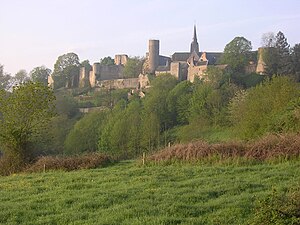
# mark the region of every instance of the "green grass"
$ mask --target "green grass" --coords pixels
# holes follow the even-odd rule
[[[130,225],[139,224],[245,224],[253,217],[255,202],[259,199],[263,198],[274,189],[283,190],[300,185],[300,161],[293,161],[276,164],[259,164],[250,166],[203,166],[195,164],[174,164],[166,166],[161,165],[151,166],[140,166],[133,161],[119,163],[113,166],[99,169],[68,172],[59,171],[43,173],[14,175],[9,177],[0,177],[0,224],[7,224],[126,224]]]

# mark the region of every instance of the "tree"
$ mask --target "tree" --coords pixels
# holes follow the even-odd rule
[[[80,64],[78,55],[74,53],[69,53],[59,56],[54,66],[54,70],[52,75],[54,80],[54,87],[55,89],[63,87],[68,87],[68,88],[72,87],[76,87],[78,84],[78,79]]]
[[[44,84],[45,85],[49,84],[48,83],[48,76],[52,73],[50,72],[52,71],[44,66],[39,66],[41,67],[36,67],[29,73],[30,77],[33,82],[39,82]]]
[[[97,144],[99,136],[100,131],[104,125],[106,120],[107,112],[102,111],[100,112],[93,112],[86,114],[75,124],[73,128],[68,135],[65,141],[65,151],[69,154],[76,154],[85,152],[90,151],[97,151]]]
[[[132,78],[140,76],[138,75],[142,72],[143,62],[144,64],[144,59],[137,57],[130,57],[132,58],[128,58],[128,60],[126,64],[125,65],[123,73],[125,78]]]
[[[113,59],[109,56],[107,57],[101,58],[100,61],[100,65],[109,65],[107,66],[111,65],[115,65],[114,59]]]
[[[167,99],[167,106],[174,124],[175,125],[179,124],[181,125],[186,124],[188,123],[189,113],[189,109],[188,111],[189,105],[189,101],[191,97],[192,93],[192,84],[188,81],[183,81],[179,83],[169,92]]]
[[[300,44],[298,43],[299,44],[295,44],[295,45],[292,49],[292,55],[293,65],[294,73],[299,76],[300,76]]]
[[[270,77],[278,73],[279,56],[277,48],[273,47],[269,47],[271,48],[266,48],[262,49],[262,57],[265,64],[265,71],[264,73]]]
[[[14,79],[14,83],[17,85],[19,85],[29,81],[31,79],[28,76],[27,72],[25,72],[27,71],[23,69],[21,70],[20,70],[15,74]]]
[[[245,67],[248,63],[250,55],[250,51],[252,50],[252,46],[250,41],[243,37],[235,37],[231,42],[226,45],[224,49],[224,53],[221,60],[222,63],[227,64],[232,68],[234,72],[244,72]]]
[[[288,75],[292,73],[292,63],[290,51],[290,46],[287,41],[287,39],[281,31],[279,31],[276,36],[276,42],[275,46],[278,52],[278,68],[277,73],[281,75]]]
[[[262,35],[261,42],[262,47],[275,47],[276,43],[276,38],[274,33],[272,32],[267,32],[269,33],[265,33]]]
[[[12,93],[8,94],[1,90],[0,91],[0,135],[0,140],[1,148],[4,152],[4,156],[10,166],[6,169],[11,171],[9,172],[13,172],[32,160],[35,154],[31,151],[31,147],[35,139],[40,135],[42,130],[54,114],[54,106],[53,102],[55,98],[52,91],[47,87],[39,83],[28,82],[14,87]]]
[[[2,89],[7,90],[11,88],[13,84],[13,81],[11,75],[4,72],[4,66],[0,64],[0,90]]]

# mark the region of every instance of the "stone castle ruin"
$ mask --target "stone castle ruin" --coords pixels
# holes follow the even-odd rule
[[[225,69],[227,65],[223,65],[219,63],[223,53],[221,52],[201,52],[197,38],[196,26],[194,26],[193,37],[190,47],[190,52],[175,52],[169,57],[160,55],[159,51],[160,45],[159,40],[149,40],[148,46],[149,50],[146,54],[146,59],[143,66],[143,72],[136,78],[125,79],[123,72],[125,66],[128,60],[128,56],[124,54],[120,55],[115,55],[114,61],[115,65],[102,65],[99,63],[94,63],[91,69],[89,69],[82,67],[77,77],[73,78],[77,80],[73,84],[78,84],[78,87],[84,87],[89,86],[93,88],[98,87],[114,88],[115,89],[130,88],[141,89],[149,86],[149,80],[147,74],[151,74],[160,75],[168,73],[174,76],[179,80],[189,80],[190,82],[194,82],[195,78],[205,79],[205,72],[209,66],[215,66],[221,69]],[[257,62],[249,62],[249,65],[245,69],[247,73],[255,72],[260,74],[264,74],[265,68],[266,66],[263,60],[262,53],[268,49],[263,48],[258,48],[258,58]],[[49,85],[53,85],[53,80],[51,76],[48,79]]]
[[[158,75],[162,74],[169,73],[176,77],[179,80],[188,80],[194,82],[195,76],[201,79],[205,79],[205,72],[209,66],[215,66],[221,69],[225,69],[228,65],[223,65],[219,63],[221,57],[223,53],[221,52],[200,52],[197,37],[196,27],[194,26],[193,40],[190,46],[190,52],[175,52],[169,57],[159,55],[159,40],[149,40],[149,51],[146,55],[146,61],[144,67],[144,71]],[[265,70],[265,64],[262,57],[263,51],[267,50],[259,47],[258,52],[258,62],[249,62],[245,69],[247,73],[251,73],[255,72],[259,74],[263,74]]]

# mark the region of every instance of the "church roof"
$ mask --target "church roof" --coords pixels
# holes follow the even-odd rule
[[[175,62],[177,61],[182,62],[186,62],[191,55],[191,53],[189,52],[175,52],[172,56],[172,61]],[[211,64],[218,64],[218,62],[221,57],[223,53],[221,52],[206,52],[206,57],[208,60],[210,65]],[[202,52],[200,52],[199,55],[199,57],[204,53]]]

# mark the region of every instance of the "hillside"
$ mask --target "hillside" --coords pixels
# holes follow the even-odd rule
[[[300,182],[300,161],[292,161],[276,164],[261,164],[245,166],[222,165],[208,166],[197,164],[187,164],[155,165],[142,166],[134,161],[124,161],[109,167],[98,169],[69,172],[51,172],[31,174],[20,174],[7,177],[0,177],[0,224],[140,224],[246,224],[254,215],[254,208],[258,200],[264,198],[275,189],[280,191],[299,186]]]

